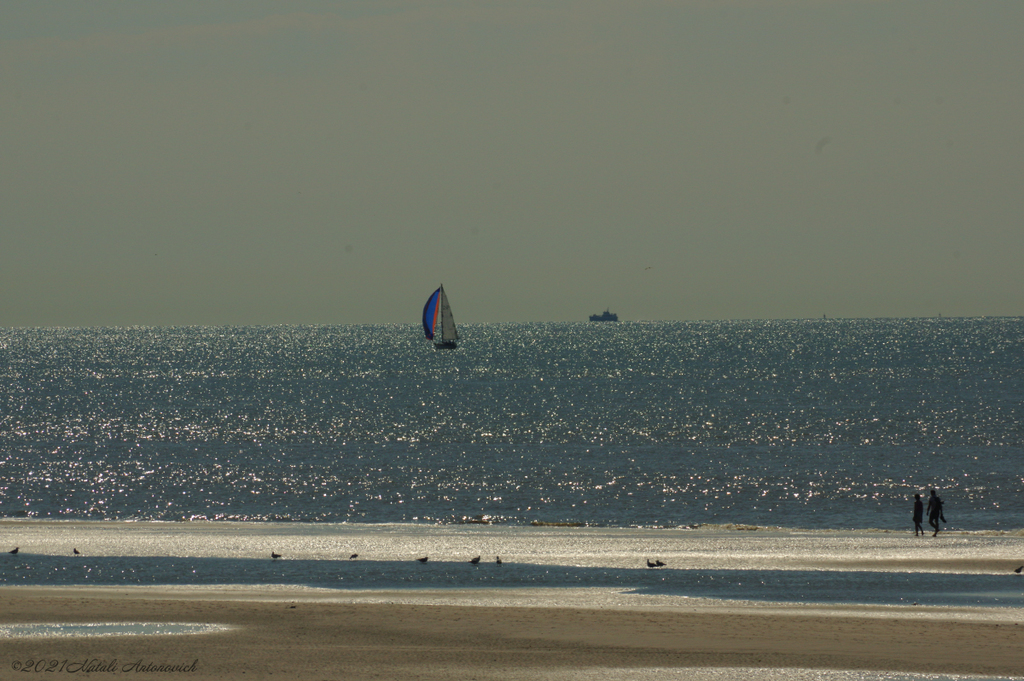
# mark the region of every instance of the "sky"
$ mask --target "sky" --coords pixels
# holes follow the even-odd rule
[[[580,321],[609,307],[624,320],[780,319],[838,317],[1020,316],[1024,310],[1024,6],[1020,0],[437,0],[202,0],[8,0],[0,5],[0,327],[70,326],[417,323],[426,297],[443,281],[458,323]]]

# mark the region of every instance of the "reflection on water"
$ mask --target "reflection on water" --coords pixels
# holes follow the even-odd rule
[[[224,631],[232,628],[226,625],[199,623],[148,623],[130,622],[128,623],[78,623],[18,624],[0,625],[0,639],[29,637],[50,638],[85,637],[132,636],[200,634]]]
[[[1013,573],[1024,555],[1024,536],[945,535],[921,541],[912,534],[813,532],[476,526],[307,524],[289,523],[157,523],[0,521],[5,539],[21,549],[18,554],[0,553],[0,584],[30,586],[215,586],[224,585],[310,587],[340,592],[357,590],[492,589],[503,590],[601,588],[652,598],[688,598],[795,603],[1024,608],[1024,576]],[[646,568],[651,559],[663,560],[667,567]],[[477,566],[468,561],[482,555]],[[271,560],[272,551],[284,557]]]
[[[994,681],[1000,677],[986,677],[970,675],[948,675],[869,671],[784,668],[771,669],[759,668],[729,668],[698,667],[694,668],[603,669],[595,668],[564,671],[562,670],[537,672],[536,681],[732,681],[736,680],[751,681]],[[517,678],[528,678],[519,674]]]
[[[0,329],[0,449],[3,459],[1,516],[61,519],[218,520],[459,523],[483,514],[517,526],[539,521],[618,527],[735,523],[793,528],[911,529],[912,494],[938,487],[952,528],[968,530],[1019,530],[1021,514],[1020,435],[1024,426],[1024,318],[957,320],[834,320],[588,324],[495,324],[463,326],[466,340],[457,353],[435,353],[413,326],[60,329]]]
[[[516,562],[471,564],[467,561],[433,560],[423,564],[413,560],[292,560],[144,557],[134,556],[80,559],[71,564],[65,557],[31,556],[21,561],[0,560],[0,579],[4,584],[41,586],[210,585],[224,584],[309,586],[336,590],[577,588],[582,587],[611,588],[642,595],[791,603],[1002,607],[1024,607],[1021,579],[1016,575],[903,572],[799,570],[713,570],[626,568],[538,564]]]

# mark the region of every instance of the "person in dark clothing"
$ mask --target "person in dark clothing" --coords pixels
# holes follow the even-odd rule
[[[934,529],[933,537],[938,535],[939,530],[939,521],[946,522],[942,510],[943,502],[937,495],[935,489],[931,489],[927,510],[929,518],[929,523]]]
[[[914,500],[913,519],[915,527],[915,536],[923,536],[925,532],[922,525],[924,510],[924,506],[920,494],[914,494]]]

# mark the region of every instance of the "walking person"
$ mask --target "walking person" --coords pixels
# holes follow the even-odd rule
[[[924,510],[924,506],[919,493],[914,495],[913,519],[915,527],[915,536],[924,536],[925,532],[922,525]]]
[[[946,522],[942,511],[943,501],[937,496],[935,488],[930,491],[930,496],[927,508],[929,519],[929,523],[934,529],[933,537],[938,535],[939,530],[939,521]]]

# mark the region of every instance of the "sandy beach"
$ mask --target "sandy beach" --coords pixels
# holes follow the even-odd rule
[[[9,542],[22,548],[17,557],[4,554],[5,585],[0,587],[0,678],[26,678],[22,669],[55,666],[102,677],[113,672],[208,679],[500,679],[504,681],[681,681],[742,678],[763,681],[875,681],[885,672],[1024,677],[1024,610],[1019,604],[1021,536],[947,535],[928,543],[889,533],[802,533],[616,529],[181,523],[62,523],[0,522]],[[225,625],[219,632],[172,635],[12,637],[10,624],[161,623]],[[778,590],[776,598],[738,599],[739,581],[750,581],[758,594],[769,587],[769,570],[804,571],[793,589],[816,585],[817,600]],[[505,566],[467,564],[469,550],[506,556]],[[641,567],[654,546],[672,567],[659,571]],[[860,670],[859,675],[805,676],[802,670]],[[957,591],[977,593],[979,605],[954,605]],[[875,579],[902,570],[913,579],[887,582]],[[700,575],[719,584],[700,597]],[[265,557],[271,546],[286,554],[282,561]],[[431,560],[425,565],[411,559],[430,550]],[[69,556],[72,545],[88,549],[88,555]],[[873,601],[865,590],[888,589]],[[604,574],[616,576],[604,586],[595,586]],[[347,560],[356,547],[360,560]]]
[[[1024,626],[1014,612],[994,619],[953,616],[942,609],[901,609],[842,608],[829,611],[797,605],[750,608],[704,604],[689,608],[631,608],[529,607],[439,603],[412,595],[399,602],[386,602],[387,594],[376,594],[371,602],[242,592],[231,593],[116,589],[7,588],[0,589],[0,624],[31,623],[136,622],[218,623],[232,627],[224,632],[191,635],[46,638],[9,638],[1,642],[0,678],[25,678],[18,669],[41,659],[69,665],[93,664],[94,674],[127,673],[230,679],[290,678],[295,679],[583,679],[588,671],[615,670],[620,679],[626,671],[699,667],[842,669],[1024,677]],[[161,665],[182,671],[158,671]]]

